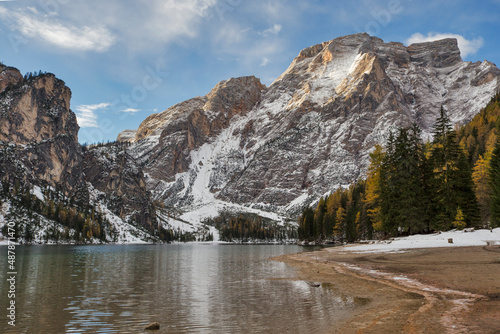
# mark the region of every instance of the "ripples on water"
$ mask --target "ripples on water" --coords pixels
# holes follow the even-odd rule
[[[2,317],[0,333],[142,333],[145,326],[154,321],[161,323],[161,329],[153,333],[323,333],[360,302],[351,298],[337,295],[327,286],[316,288],[302,281],[291,280],[294,276],[294,271],[282,263],[268,260],[272,256],[303,251],[299,246],[269,245],[222,245],[176,244],[172,245],[40,246],[18,246],[16,262],[18,268],[16,301],[17,325],[14,329],[7,325],[6,317]],[[3,315],[8,305],[6,277],[5,269],[0,273],[2,298],[0,303]],[[6,256],[0,258],[1,268],[7,268]],[[6,255],[5,246],[0,251]]]

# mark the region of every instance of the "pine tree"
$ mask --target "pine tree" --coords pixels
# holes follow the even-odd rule
[[[450,178],[450,171],[454,168],[453,163],[456,159],[457,147],[453,146],[453,135],[450,121],[442,106],[440,114],[434,125],[433,140],[430,160],[433,168],[433,186],[436,191],[437,214],[433,226],[436,229],[448,229],[449,225],[456,213],[454,195],[452,192]]]
[[[481,217],[481,223],[486,224],[490,217],[490,191],[488,179],[488,173],[490,161],[491,154],[486,154],[484,158],[482,154],[478,159],[473,169],[472,177],[474,184],[475,193],[478,203],[480,207]]]
[[[473,191],[472,172],[469,167],[468,160],[463,150],[458,145],[456,132],[451,129],[451,123],[442,107],[441,112],[434,126],[434,140],[433,140],[430,160],[433,168],[433,185],[436,197],[436,218],[433,225],[434,229],[441,229],[445,230],[450,228],[459,206],[461,207],[466,220],[469,225],[476,225],[479,220],[479,207]]]
[[[342,193],[343,193],[342,189],[337,189],[334,193],[328,196],[325,202],[326,210],[324,217],[323,225],[325,232],[325,236],[331,239],[332,237],[332,232],[334,228],[335,224],[335,216],[338,208],[342,206]]]
[[[333,231],[334,236],[338,238],[341,243],[343,243],[345,238],[345,210],[343,207],[339,207],[337,210],[335,217],[336,224],[335,225]]]
[[[314,221],[313,236],[315,239],[324,240],[325,236],[323,232],[324,214],[325,216],[326,206],[325,201],[323,197],[319,199],[319,201],[314,214]]]
[[[393,132],[391,132],[388,139],[386,152],[380,168],[380,209],[382,221],[381,228],[385,233],[392,234],[397,234],[397,219],[398,217],[397,208],[395,204],[399,196],[396,181],[394,177],[397,173],[397,169],[395,155],[395,148],[396,144]]]
[[[421,204],[424,209],[423,214],[422,220],[425,227],[425,232],[430,233],[432,226],[432,219],[436,216],[439,209],[436,205],[436,200],[437,196],[436,194],[433,170],[433,166],[430,159],[431,151],[431,143],[426,143],[423,147],[421,161],[420,170],[422,189],[422,193]]]
[[[31,225],[29,223],[25,225],[24,236],[25,241],[29,243],[33,240],[34,236],[33,231]]]
[[[489,183],[491,194],[490,201],[491,199],[491,227],[500,227],[500,138],[496,144],[491,156],[490,164],[489,169]]]
[[[357,234],[359,237],[362,233],[361,216],[361,211],[358,211],[356,215],[355,222],[355,226]]]
[[[423,193],[421,172],[423,171],[421,167],[423,146],[420,137],[420,129],[416,126],[399,129],[397,137],[392,136],[389,141],[387,153],[382,162],[380,170],[380,212],[382,220],[382,229],[387,233],[394,235],[402,231],[410,234],[414,232],[419,232],[425,230],[424,209],[422,203]]]
[[[308,240],[313,238],[314,236],[314,211],[312,208],[308,207],[303,210],[302,214],[299,218],[299,227],[298,231],[300,240]]]
[[[466,226],[466,224],[464,216],[462,210],[458,206],[457,213],[453,222],[453,226],[458,229],[461,230],[465,228]]]
[[[367,214],[372,223],[373,229],[380,231],[383,229],[382,221],[380,197],[381,191],[381,180],[380,171],[384,158],[384,153],[382,147],[376,144],[374,152],[370,153],[371,158],[366,183],[366,189],[364,201],[366,206]]]
[[[363,207],[363,195],[365,191],[365,182],[359,181],[350,186],[346,193],[346,209],[345,226],[345,230],[346,238],[347,242],[352,242],[358,239],[359,237],[358,233],[361,222],[361,216],[359,216],[359,221],[357,221],[358,214],[362,211]]]
[[[425,213],[424,200],[425,196],[423,188],[422,177],[422,166],[424,157],[423,150],[423,144],[421,138],[421,129],[415,124],[408,129],[406,134],[407,138],[402,138],[407,142],[406,146],[406,150],[402,152],[403,156],[401,167],[403,175],[403,186],[402,190],[403,202],[403,208],[402,215],[406,222],[406,226],[403,226],[406,230],[408,234],[424,231],[426,227],[425,220],[426,220]]]
[[[457,211],[459,206],[462,210],[465,217],[465,221],[468,226],[478,227],[480,220],[480,208],[474,190],[474,183],[472,177],[472,171],[466,155],[464,151],[460,149],[458,160],[456,164],[457,168],[453,174],[454,181],[453,190],[457,195],[457,199],[456,203],[457,207]]]

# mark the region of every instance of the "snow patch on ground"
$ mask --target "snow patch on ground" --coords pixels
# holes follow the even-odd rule
[[[473,232],[469,232],[454,230],[451,231],[426,235],[416,235],[405,237],[396,238],[386,241],[372,241],[368,244],[354,245],[349,245],[344,247],[332,248],[332,251],[363,253],[374,253],[403,252],[412,249],[424,248],[447,247],[481,246],[485,246],[487,241],[495,240],[500,245],[500,228],[496,228],[491,231],[486,229],[478,230]],[[447,241],[452,238],[453,244]]]
[[[187,221],[174,218],[167,215],[158,211],[157,212],[157,217],[160,223],[164,228],[180,232],[187,233],[192,233],[201,236],[203,231],[207,231],[213,235],[213,242],[219,242],[219,233],[217,229],[213,226],[206,225],[199,222],[192,223]]]
[[[31,193],[36,196],[39,200],[44,201],[45,201],[45,197],[42,192],[40,187],[35,185]]]
[[[289,205],[285,207],[285,211],[289,211],[297,207],[302,207],[304,204],[309,198],[309,197],[308,193],[305,192],[299,196],[292,201]]]
[[[281,221],[285,218],[277,214],[257,209],[228,202],[218,200],[214,200],[213,202],[206,204],[204,203],[197,207],[183,214],[180,218],[183,220],[189,221],[191,223],[197,223],[201,222],[204,218],[214,217],[218,216],[220,212],[225,211],[229,211],[237,213],[239,212],[243,212],[256,214],[262,217],[277,221]]]

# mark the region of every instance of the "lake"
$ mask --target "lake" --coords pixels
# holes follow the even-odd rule
[[[0,247],[1,309],[0,333],[232,333],[324,333],[340,319],[348,315],[358,304],[352,297],[336,295],[329,287],[315,287],[303,281],[296,280],[294,270],[282,263],[268,259],[274,256],[305,251],[303,247],[292,245],[232,245],[202,244],[172,244],[166,245],[44,246],[16,246],[17,281],[16,286],[16,327],[7,325],[7,247]],[[144,326],[158,321],[162,328],[158,331],[144,331]]]

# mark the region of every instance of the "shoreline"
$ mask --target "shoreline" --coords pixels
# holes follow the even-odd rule
[[[333,286],[337,293],[369,301],[366,305],[354,309],[352,315],[340,323],[333,325],[330,333],[498,333],[500,326],[500,259],[500,246],[479,246],[444,248],[417,248],[396,253],[351,253],[346,246],[342,246],[311,252],[283,255],[273,259],[284,263],[296,269],[299,279],[312,282],[318,286]]]

